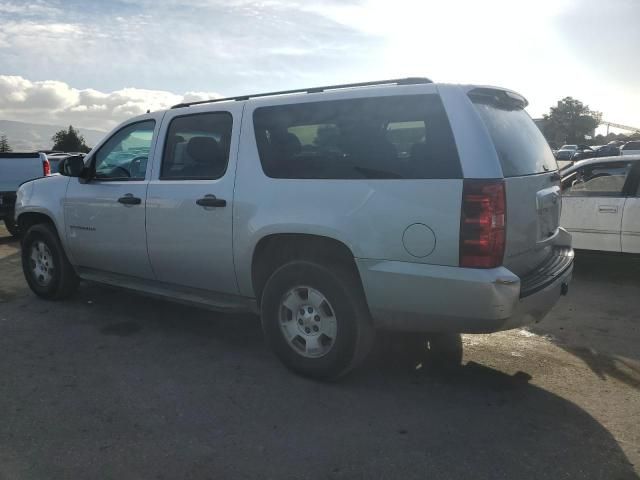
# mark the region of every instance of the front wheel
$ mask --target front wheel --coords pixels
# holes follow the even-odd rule
[[[40,297],[51,300],[63,299],[71,295],[77,287],[79,280],[73,268],[68,260],[55,230],[50,224],[35,224],[27,230],[22,241],[22,263],[24,275],[32,291]]]
[[[262,295],[262,324],[267,342],[281,361],[294,372],[317,379],[335,379],[347,373],[364,359],[371,347],[374,332],[362,290],[355,274],[346,268],[335,266],[331,268],[308,261],[292,261],[278,268],[268,280]]]

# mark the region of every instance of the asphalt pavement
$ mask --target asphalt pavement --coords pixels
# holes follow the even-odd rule
[[[18,246],[0,226],[0,479],[192,479],[223,478],[322,479],[383,478],[422,479],[638,479],[640,466],[640,258],[579,254],[570,292],[544,321],[530,328],[489,335],[466,335],[464,364],[454,369],[410,368],[387,353],[379,353],[365,367],[336,383],[319,383],[296,376],[284,369],[264,345],[257,317],[223,315],[97,285],[83,284],[75,296],[64,302],[46,302],[32,295],[22,276]]]

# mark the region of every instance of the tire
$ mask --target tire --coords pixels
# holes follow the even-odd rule
[[[13,218],[8,217],[4,219],[4,223],[6,228],[10,234],[11,235],[17,239],[20,235],[20,231],[18,226]]]
[[[30,227],[26,232],[22,240],[22,265],[25,278],[31,289],[36,295],[49,300],[59,300],[69,297],[77,288],[79,280],[64,251],[54,227],[48,224],[37,224]]]
[[[285,366],[296,373],[316,379],[331,380],[341,377],[361,363],[369,352],[373,343],[374,331],[370,316],[358,278],[354,273],[340,266],[326,267],[310,261],[291,261],[278,268],[268,280],[262,293],[261,312],[263,330],[267,343]]]

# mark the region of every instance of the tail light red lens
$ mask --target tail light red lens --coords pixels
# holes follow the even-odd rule
[[[43,176],[49,176],[51,173],[50,162],[47,160],[43,160],[42,162],[43,172]]]
[[[464,180],[461,215],[460,238],[460,266],[474,268],[492,268],[502,265],[505,247],[506,209],[505,186],[503,180]]]

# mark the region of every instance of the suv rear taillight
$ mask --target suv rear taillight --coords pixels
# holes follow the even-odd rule
[[[49,176],[51,173],[50,162],[46,159],[42,161],[43,172],[43,176]]]
[[[503,180],[465,180],[463,188],[460,233],[460,266],[474,268],[493,268],[502,265],[505,248],[506,209],[505,186]]]

